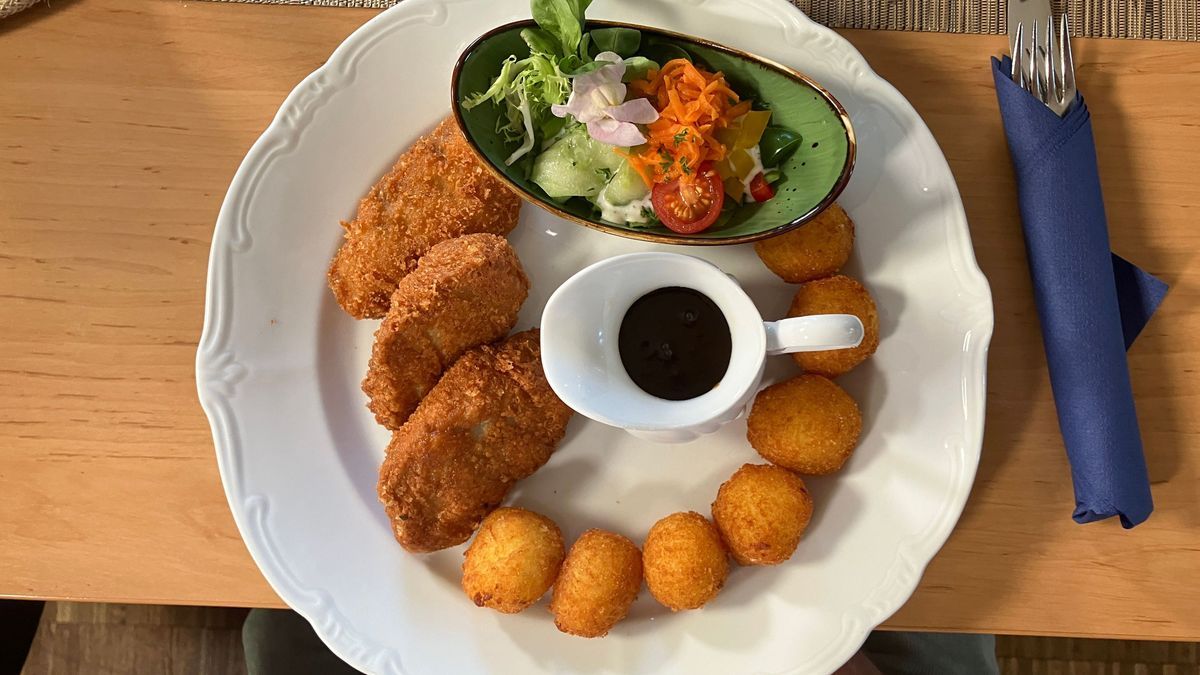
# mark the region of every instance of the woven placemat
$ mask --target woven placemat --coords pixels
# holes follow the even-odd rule
[[[1005,0],[790,0],[814,20],[830,27],[986,34],[1007,34]],[[1072,35],[1079,37],[1099,37],[1191,41],[1200,41],[1200,0],[1054,0],[1056,10],[1068,9],[1072,22]],[[402,0],[216,0],[265,4],[285,4],[369,8],[387,8]]]
[[[1004,34],[1008,32],[1005,0],[792,0],[795,4],[814,20],[831,27],[989,34]],[[1073,36],[1194,41],[1200,40],[1196,22],[1200,13],[1200,0],[1054,0],[1056,12],[1069,11]]]
[[[14,14],[35,4],[38,0],[0,0],[0,19],[12,14]]]

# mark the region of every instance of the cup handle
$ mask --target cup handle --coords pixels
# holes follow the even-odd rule
[[[861,321],[857,316],[846,314],[829,314],[789,318],[773,322],[764,322],[766,333],[766,351],[768,355],[853,348],[859,346],[864,336],[864,329]]]

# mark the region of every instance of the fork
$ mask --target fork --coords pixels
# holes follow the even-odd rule
[[[1053,16],[1048,16],[1044,24],[1044,34],[1040,36],[1038,21],[1034,21],[1029,34],[1028,45],[1026,39],[1027,34],[1023,21],[1017,25],[1014,42],[1011,77],[1013,81],[1032,94],[1061,117],[1069,110],[1076,97],[1075,73],[1071,48],[1068,16],[1064,12],[1056,32],[1053,28]]]

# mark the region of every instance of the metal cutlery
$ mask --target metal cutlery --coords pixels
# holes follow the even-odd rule
[[[1056,28],[1048,0],[1009,0],[1010,51],[1012,62],[1011,76],[1014,82],[1031,93],[1059,116],[1064,116],[1076,98],[1076,87],[1073,58],[1070,44],[1069,21],[1067,14],[1063,14]]]

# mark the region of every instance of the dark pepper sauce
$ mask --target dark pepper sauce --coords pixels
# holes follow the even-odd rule
[[[703,293],[689,288],[674,286],[657,289],[641,297],[630,306],[622,321],[618,338],[618,350],[626,372],[638,387],[656,397],[668,400],[685,400],[701,396],[714,388],[725,375],[731,356],[731,336],[727,320],[717,305]]]

